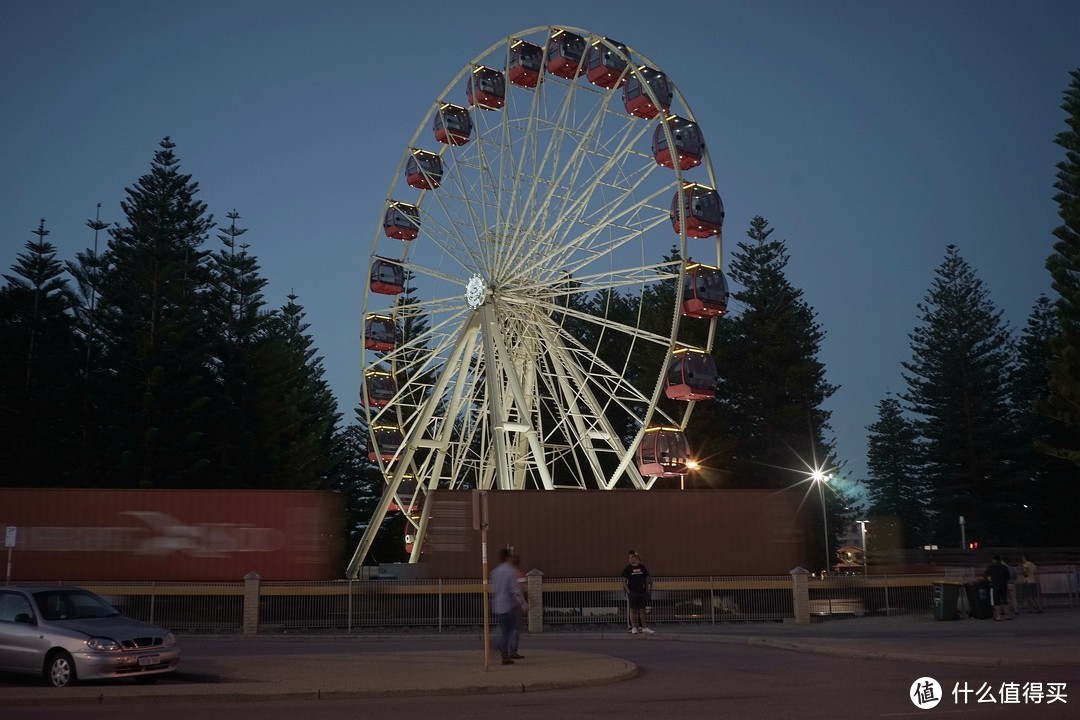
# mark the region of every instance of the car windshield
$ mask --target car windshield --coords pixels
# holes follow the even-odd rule
[[[103,618],[116,616],[121,614],[98,596],[88,591],[78,590],[59,589],[34,592],[34,598],[42,617],[49,621]]]

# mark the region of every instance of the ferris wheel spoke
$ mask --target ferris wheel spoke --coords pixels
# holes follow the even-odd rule
[[[600,453],[593,441],[607,444],[609,454],[622,458],[630,454],[620,435],[612,425],[605,404],[600,403],[591,389],[591,385],[572,355],[567,353],[567,348],[559,334],[545,327],[544,331],[547,339],[546,352],[556,372],[556,376],[562,387],[566,407],[571,407],[579,439],[583,444],[589,466],[593,471],[598,487],[612,488],[618,480],[618,475],[607,477],[603,470]],[[636,471],[629,473],[631,484],[641,488],[641,477]]]
[[[454,208],[449,201],[454,197],[447,192],[441,192],[446,185],[431,193],[435,197],[439,213],[432,213],[421,206],[421,227],[429,230],[422,235],[427,238],[465,271],[470,272],[483,265],[483,258],[477,251],[475,239],[468,236],[458,228],[474,226],[475,218],[470,217],[473,209],[465,202],[464,214]],[[459,183],[457,174],[449,171],[443,176]],[[463,192],[458,198],[466,197]]]
[[[577,319],[598,327],[617,332],[628,338],[650,342],[659,347],[669,347],[672,343],[670,336],[666,336],[605,317],[594,315],[572,308],[552,303],[536,302],[534,304],[538,309],[545,310],[552,314],[560,314]]]
[[[620,188],[621,194],[610,203],[601,208],[597,216],[576,218],[574,223],[567,226],[567,236],[559,243],[550,243],[548,256],[535,258],[538,264],[546,265],[553,260],[573,255],[588,259],[603,256],[638,238],[644,233],[665,223],[668,219],[668,211],[660,206],[648,204],[668,192],[669,188],[663,187],[642,198],[635,200],[634,193],[649,176],[644,173],[628,187]],[[613,229],[622,229],[623,233],[609,233]],[[576,230],[576,234],[571,233],[571,229]],[[609,239],[603,239],[606,233]]]
[[[577,96],[581,87],[578,83],[547,78],[538,90],[537,102],[530,108],[535,112],[544,113],[537,117],[533,127],[538,134],[542,132],[548,134],[549,139],[542,155],[533,157],[532,178],[522,178],[530,187],[527,201],[521,209],[521,218],[528,221],[519,223],[523,235],[517,241],[542,234],[548,223],[548,215],[553,199],[562,187],[563,192],[569,192],[559,181],[571,166],[562,156],[567,138],[564,128],[568,127]],[[545,102],[548,89],[553,86],[566,88],[561,102],[550,103]],[[519,245],[510,249],[509,255],[517,257]],[[545,112],[550,108],[550,116]]]
[[[560,199],[561,203],[557,210],[557,216],[565,221],[550,226],[554,234],[554,246],[562,242],[585,217],[598,190],[610,188],[619,188],[624,179],[617,174],[613,179],[610,175],[627,156],[634,152],[633,148],[646,133],[648,125],[637,122],[624,125],[620,140],[611,150],[601,147],[596,141],[595,135],[600,124],[599,120],[610,115],[610,110],[597,114],[597,125],[588,129],[564,169],[564,173],[573,170],[565,185],[569,188]],[[625,194],[620,198],[610,199],[604,196],[601,208],[608,209],[619,205]],[[655,164],[645,164],[644,179],[655,169]],[[587,181],[579,184],[582,170],[588,168]],[[592,163],[592,159],[603,159],[599,165]],[[640,178],[634,186],[641,183]]]
[[[611,271],[586,275],[566,274],[564,282],[552,284],[551,280],[519,283],[516,287],[524,294],[532,294],[544,300],[553,301],[559,298],[564,298],[629,287],[635,287],[673,280],[679,277],[678,266],[682,261],[668,261],[636,268],[616,269]]]

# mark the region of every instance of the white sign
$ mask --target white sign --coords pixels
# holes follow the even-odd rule
[[[16,536],[17,526],[6,526],[6,532],[5,547],[12,548],[16,546]]]

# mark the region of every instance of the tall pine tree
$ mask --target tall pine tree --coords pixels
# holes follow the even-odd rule
[[[214,484],[229,487],[257,487],[264,483],[261,471],[266,465],[261,461],[257,437],[259,394],[258,372],[259,350],[267,341],[270,314],[266,310],[262,292],[268,282],[260,276],[257,259],[248,252],[249,245],[238,240],[247,230],[236,225],[239,215],[235,210],[227,214],[230,224],[218,233],[222,247],[211,255],[209,268],[213,286],[207,298],[209,324],[218,330],[208,339],[209,352],[219,390],[215,395],[216,402],[210,410],[215,428],[211,442],[213,449]]]
[[[957,546],[960,541],[960,516],[966,519],[967,537],[987,545],[1005,545],[1017,541],[1018,520],[1022,502],[1015,469],[1019,441],[1010,421],[1008,383],[1013,364],[1013,344],[1010,330],[981,282],[953,244],[949,246],[923,303],[918,304],[922,324],[911,332],[912,360],[902,363],[908,388],[902,398],[916,416],[915,424],[923,441],[923,481],[930,490],[934,541],[941,546]]]
[[[1043,295],[1035,304],[1018,342],[1017,365],[1010,388],[1014,414],[1014,425],[1024,442],[1015,466],[1023,489],[1024,543],[1030,545],[1070,545],[1074,543],[1076,517],[1080,517],[1080,498],[1075,479],[1076,466],[1067,459],[1041,452],[1039,448],[1059,446],[1068,440],[1068,430],[1055,420],[1039,413],[1035,409],[1047,393],[1052,353],[1050,344],[1059,334],[1058,318],[1049,299]]]
[[[715,351],[720,377],[717,404],[717,425],[701,441],[711,443],[715,460],[708,464],[719,467],[723,479],[722,486],[748,488],[784,488],[805,479],[810,465],[833,466],[832,442],[826,439],[830,414],[822,405],[837,389],[825,380],[825,367],[817,358],[824,333],[800,290],[791,285],[784,273],[789,257],[785,242],[771,238],[773,230],[760,215],[751,221],[747,240],[739,243],[729,269],[736,288],[732,295],[738,307],[719,325]]]
[[[869,426],[868,461],[868,476],[864,483],[867,490],[868,514],[872,519],[874,545],[876,550],[896,549],[920,546],[931,539],[925,534],[929,526],[927,493],[921,483],[917,431],[896,398],[888,397],[878,403],[878,420]]]
[[[331,474],[339,458],[334,455],[335,433],[340,418],[335,401],[324,378],[324,369],[313,343],[303,309],[297,302],[297,295],[290,294],[286,305],[274,315],[269,326],[269,341],[260,347],[257,365],[259,372],[259,424],[257,441],[266,464],[262,482],[270,488],[324,489],[329,487]]]
[[[67,482],[77,455],[77,424],[76,407],[79,348],[74,325],[74,297],[64,276],[64,266],[56,258],[56,248],[45,239],[49,233],[43,218],[34,233],[38,239],[26,243],[24,252],[19,254],[10,274],[3,274],[6,284],[0,291],[0,485],[13,486],[57,485]]]
[[[1065,159],[1058,164],[1055,201],[1058,205],[1062,224],[1053,231],[1055,237],[1054,252],[1046,262],[1053,280],[1053,288],[1058,294],[1055,304],[1059,325],[1059,334],[1053,341],[1048,395],[1038,409],[1059,423],[1063,432],[1051,443],[1041,444],[1042,450],[1080,465],[1080,69],[1070,72],[1072,80],[1065,94],[1063,108],[1068,115],[1066,121],[1067,129],[1056,136],[1055,142],[1065,150]]]
[[[801,290],[793,286],[784,274],[789,260],[786,242],[770,238],[774,230],[758,215],[751,221],[746,240],[739,243],[729,268],[734,284],[734,309],[718,326],[714,351],[719,373],[717,401],[700,419],[695,415],[690,441],[718,479],[712,483],[718,487],[776,489],[803,486],[815,502],[806,504],[809,509],[823,502],[829,519],[824,528],[818,524],[822,512],[811,512],[811,559],[824,558],[824,530],[829,530],[830,565],[838,534],[844,527],[851,502],[846,479],[837,477],[826,485],[812,486],[810,477],[837,467],[831,440],[827,438],[830,414],[822,405],[837,389],[826,381],[824,366],[817,357],[824,334]]]
[[[110,371],[102,380],[108,401],[98,409],[100,481],[109,485],[139,487],[186,487],[201,483],[210,461],[206,407],[214,391],[207,354],[207,321],[203,297],[210,287],[205,250],[201,248],[214,222],[203,203],[195,199],[199,185],[181,172],[172,141],[165,137],[155,155],[149,172],[127,191],[127,198],[121,205],[127,223],[111,230],[100,279],[100,298],[96,312],[102,340],[102,362]]]

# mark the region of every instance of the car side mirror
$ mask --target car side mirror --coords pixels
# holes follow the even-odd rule
[[[29,613],[20,613],[15,615],[14,620],[15,623],[21,623],[31,625],[36,625],[36,623]]]

